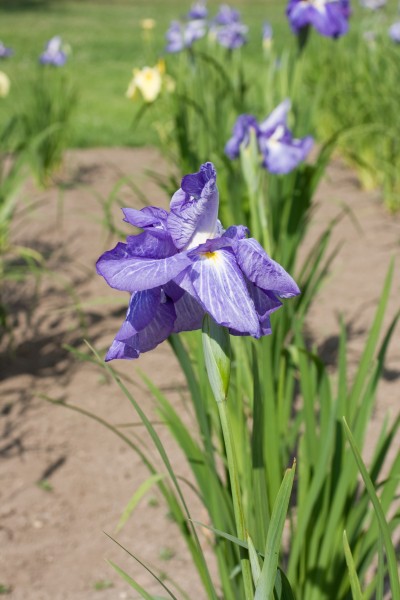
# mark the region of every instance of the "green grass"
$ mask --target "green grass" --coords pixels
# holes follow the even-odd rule
[[[171,20],[185,13],[191,3],[174,0],[152,0],[114,1],[111,6],[106,2],[35,1],[7,0],[0,10],[0,40],[15,50],[15,56],[0,64],[0,69],[8,74],[12,83],[12,89],[8,98],[0,102],[0,123],[5,121],[23,95],[26,82],[39,67],[37,59],[47,39],[56,34],[61,35],[64,41],[71,45],[73,51],[65,70],[77,89],[79,103],[76,114],[71,145],[77,147],[110,146],[135,146],[156,143],[157,137],[151,126],[152,116],[150,111],[137,127],[132,127],[136,107],[124,97],[133,67],[154,64],[163,51],[165,33]],[[276,0],[255,0],[248,7],[244,1],[230,3],[240,7],[244,21],[250,26],[250,42],[242,53],[249,60],[256,61],[261,59],[261,23],[268,19],[273,25],[279,45],[289,38],[293,42],[284,14],[283,5]],[[156,18],[156,25],[152,47],[143,43],[140,20],[146,17]],[[210,8],[214,14],[219,2],[209,2]]]

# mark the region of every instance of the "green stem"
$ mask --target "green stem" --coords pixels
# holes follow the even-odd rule
[[[237,533],[238,538],[244,541],[247,541],[247,534],[243,507],[242,503],[237,462],[226,400],[217,403],[219,411],[220,419],[224,440],[226,450],[228,467],[232,494]],[[246,553],[241,548],[241,561],[245,595],[246,600],[253,600],[253,591],[252,578],[249,560]]]

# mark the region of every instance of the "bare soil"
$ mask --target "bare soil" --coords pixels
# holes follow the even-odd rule
[[[8,300],[12,310],[14,338],[0,350],[0,584],[10,587],[9,600],[105,600],[132,599],[138,597],[104,561],[109,558],[132,574],[150,593],[162,595],[159,585],[103,533],[113,533],[122,511],[136,489],[149,475],[138,457],[113,434],[94,421],[65,408],[48,404],[42,396],[63,400],[97,414],[115,424],[138,423],[138,418],[122,393],[104,377],[97,366],[77,360],[64,345],[88,352],[81,339],[86,338],[103,352],[110,343],[125,314],[127,296],[109,289],[93,270],[97,257],[115,241],[107,238],[101,205],[122,176],[129,176],[153,204],[167,204],[167,200],[145,174],[145,169],[166,172],[166,167],[157,152],[151,149],[95,149],[70,152],[59,185],[40,192],[30,183],[24,190],[14,233],[14,242],[36,249],[45,256],[48,272],[36,280],[10,285]],[[350,354],[353,367],[357,364],[380,295],[391,256],[400,258],[400,219],[386,213],[378,194],[361,192],[354,174],[338,162],[333,162],[317,194],[318,204],[304,253],[325,225],[346,203],[359,225],[347,216],[335,230],[333,245],[341,243],[328,279],[310,313],[307,325],[310,337],[334,369],[337,352],[339,314],[344,316],[350,338]],[[118,538],[121,544],[181,585],[194,600],[204,598],[186,549],[157,492],[153,489],[142,501]],[[139,368],[165,390],[177,405],[182,402],[184,379],[167,343],[134,362],[119,362],[116,368],[133,379],[130,389],[145,411],[155,420],[151,399],[138,373]],[[397,333],[391,345],[369,439],[375,439],[386,412],[399,413],[400,341]],[[160,425],[156,426],[179,474],[189,473],[183,457]],[[397,268],[385,324],[389,324],[399,306],[400,276]],[[126,183],[118,191],[118,197],[128,205],[140,205]],[[194,518],[204,522],[205,516],[194,503]],[[140,424],[133,430],[144,437]]]

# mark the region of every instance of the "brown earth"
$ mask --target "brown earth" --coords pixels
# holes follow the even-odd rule
[[[13,308],[14,336],[11,346],[0,348],[0,584],[11,586],[10,600],[114,600],[138,597],[103,560],[109,558],[128,571],[151,593],[162,593],[153,579],[102,532],[113,533],[121,513],[134,491],[149,475],[138,458],[115,435],[80,414],[46,403],[39,394],[76,404],[116,424],[140,421],[121,392],[106,380],[97,366],[77,360],[63,347],[63,343],[87,352],[82,343],[83,336],[103,351],[109,345],[126,309],[126,295],[110,290],[94,272],[94,262],[103,250],[112,246],[102,225],[101,199],[106,200],[120,177],[128,175],[154,205],[167,201],[144,173],[145,168],[160,172],[166,168],[155,150],[98,149],[70,152],[60,186],[42,192],[29,185],[23,195],[27,203],[37,202],[34,210],[21,203],[14,233],[15,242],[37,249],[45,255],[50,272],[39,279],[36,291],[32,281],[11,286],[8,299]],[[339,313],[343,314],[349,330],[351,363],[356,366],[380,294],[391,256],[400,256],[400,219],[386,214],[377,194],[362,193],[353,174],[339,163],[333,163],[317,194],[319,202],[310,231],[309,245],[330,218],[348,204],[361,229],[347,216],[335,230],[334,244],[343,241],[327,281],[307,318],[310,335],[328,362],[335,364]],[[201,588],[175,525],[168,518],[165,507],[155,490],[149,491],[117,540],[180,584],[194,600],[203,600]],[[129,389],[153,419],[151,400],[138,374],[139,367],[164,389],[178,406],[182,402],[183,378],[167,343],[135,362],[120,362],[116,368],[134,379]],[[391,345],[369,439],[375,438],[386,412],[399,413],[400,342],[397,333]],[[179,474],[188,474],[182,455],[158,424],[158,430]],[[389,323],[399,305],[400,276],[397,268],[385,322]],[[127,183],[116,193],[125,205],[139,205]],[[193,516],[202,522],[205,517],[194,504]],[[45,478],[51,490],[38,485]],[[140,424],[134,431],[144,437]],[[107,590],[96,590],[103,583]]]

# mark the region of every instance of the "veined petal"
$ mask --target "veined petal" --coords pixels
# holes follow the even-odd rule
[[[151,227],[164,227],[167,219],[168,213],[163,209],[155,207],[144,207],[143,209],[123,208],[124,220],[134,226],[145,229]]]
[[[141,257],[132,257],[128,252],[125,244],[117,244],[116,248],[103,254],[97,262],[97,272],[105,278],[110,287],[124,291],[132,292],[146,290],[163,285],[175,277],[189,265],[191,261],[186,254],[178,254],[165,258],[158,259]]]
[[[167,220],[167,226],[175,245],[179,250],[194,248],[215,236],[217,229],[217,223],[219,200],[218,190],[216,184],[216,172],[212,163],[206,163],[201,166],[199,173],[188,175],[183,178],[180,190],[173,196],[170,206],[171,210]]]
[[[106,356],[106,362],[116,358],[125,359],[131,359],[138,358],[140,353],[148,351],[153,349],[167,338],[172,333],[173,327],[176,317],[174,306],[172,300],[167,300],[164,302],[159,303],[157,310],[152,319],[145,328],[121,342],[116,338],[110,348]]]
[[[243,276],[236,262],[234,254],[229,247],[210,251],[199,251],[192,267],[188,268],[183,279],[179,284],[190,293],[193,287],[202,306],[214,319],[218,324],[234,329],[239,332],[246,332],[255,337],[259,336],[260,330],[258,319],[253,301],[250,296]]]
[[[135,257],[152,258],[157,259],[169,257],[177,253],[177,251],[171,237],[167,231],[158,229],[149,229],[137,235],[127,237],[127,245],[130,256]]]
[[[283,298],[286,298],[298,295],[300,291],[297,285],[290,275],[285,271],[283,267],[269,257],[261,246],[254,238],[239,240],[235,248],[235,252],[238,264],[247,278],[258,287],[265,291],[270,291]]]
[[[154,288],[156,289],[146,290],[140,292],[136,292],[132,294],[127,312],[126,318],[115,338],[116,341],[124,341],[128,339],[145,328],[151,322],[155,315],[161,300],[161,288]]]

